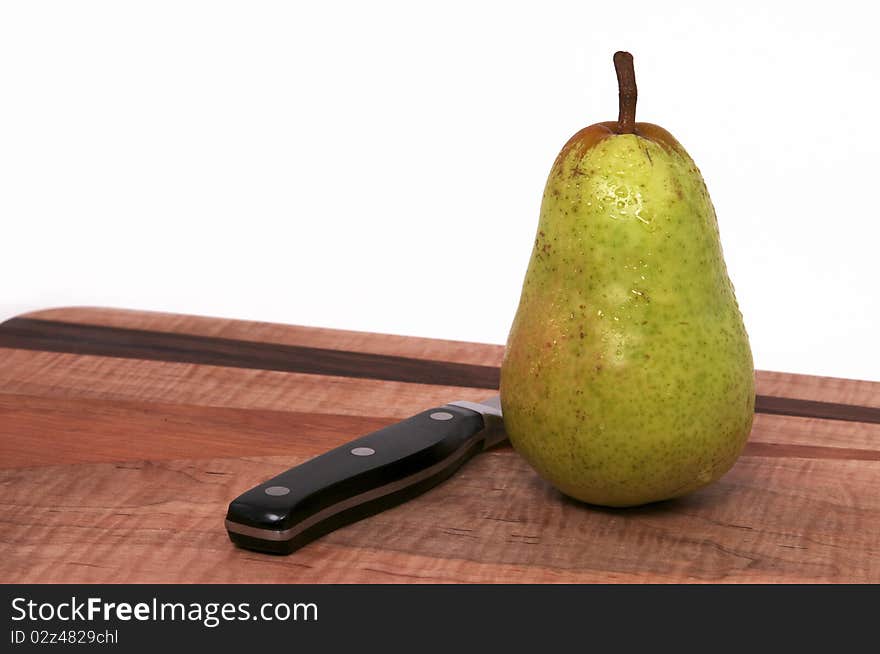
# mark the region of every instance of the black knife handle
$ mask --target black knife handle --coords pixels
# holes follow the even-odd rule
[[[466,408],[444,405],[427,411],[362,437],[293,468],[249,490],[230,503],[226,520],[229,537],[238,546],[261,551],[286,554],[337,528],[391,507],[426,491],[447,478],[483,446],[484,424],[482,415]]]

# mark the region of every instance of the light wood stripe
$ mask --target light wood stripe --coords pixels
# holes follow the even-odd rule
[[[197,451],[211,452],[213,457],[249,457],[279,455],[289,457],[289,467],[366,434],[398,421],[400,417],[385,415],[350,415],[312,411],[290,411],[135,401],[0,394],[0,468],[30,467],[47,465],[182,459]],[[777,416],[761,416],[755,423],[745,456],[843,459],[880,461],[880,425],[868,424],[850,425],[844,430],[839,423],[823,420],[793,420]]]

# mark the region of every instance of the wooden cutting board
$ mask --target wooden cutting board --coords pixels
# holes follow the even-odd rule
[[[479,400],[494,394],[503,347],[499,346],[121,310],[76,308],[47,310],[10,320],[0,326],[0,582],[880,582],[880,383],[758,371],[758,413],[746,453],[721,481],[687,497],[631,510],[600,509],[567,500],[546,484],[506,445],[478,456],[445,483],[413,501],[337,531],[284,558],[237,549],[228,541],[223,522],[228,502],[244,490],[304,460],[429,407],[457,399]]]

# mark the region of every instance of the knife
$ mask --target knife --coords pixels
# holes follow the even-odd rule
[[[405,420],[366,435],[290,469],[242,494],[230,503],[225,524],[232,543],[244,548],[279,554],[288,554],[328,532],[396,505],[423,493],[446,479],[475,454],[505,440],[500,399],[496,396],[482,402],[456,401],[424,411]]]

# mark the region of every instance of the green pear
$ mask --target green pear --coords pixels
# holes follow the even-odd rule
[[[588,503],[616,507],[631,506],[681,496],[720,478],[735,463],[751,431],[755,396],[753,363],[748,338],[723,257],[715,211],[699,169],[675,138],[657,125],[635,122],[636,87],[631,55],[621,52],[614,57],[620,89],[619,121],[599,123],[582,129],[567,142],[553,164],[543,195],[538,230],[501,369],[501,400],[506,430],[515,449],[547,480],[565,494]]]

